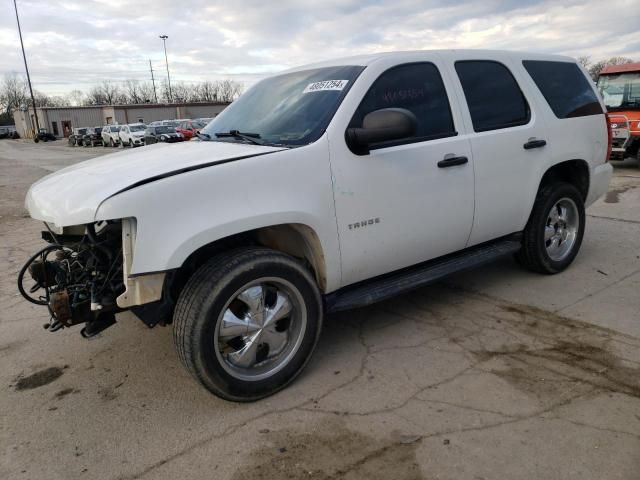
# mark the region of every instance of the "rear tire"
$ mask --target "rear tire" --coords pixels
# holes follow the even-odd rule
[[[538,192],[530,218],[524,231],[522,248],[516,255],[517,260],[525,267],[538,273],[553,274],[563,271],[573,262],[580,248],[583,237],[585,225],[585,210],[582,195],[571,183],[557,182],[542,186]]]
[[[227,400],[244,402],[257,400],[273,394],[288,385],[302,370],[308,362],[320,335],[322,320],[322,302],[314,278],[302,264],[290,256],[264,248],[245,248],[216,255],[200,268],[189,280],[180,295],[174,312],[174,341],[181,361],[194,378],[215,395]]]

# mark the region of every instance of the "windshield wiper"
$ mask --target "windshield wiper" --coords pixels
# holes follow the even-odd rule
[[[254,144],[261,145],[265,143],[259,139],[261,134],[255,133],[241,132],[237,130],[231,130],[228,132],[219,132],[215,133],[215,137],[229,137],[240,138],[248,141]]]

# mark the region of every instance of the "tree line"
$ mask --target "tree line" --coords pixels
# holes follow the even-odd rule
[[[37,107],[87,106],[96,105],[118,105],[154,103],[226,102],[230,102],[237,98],[243,91],[243,85],[238,81],[225,79],[192,83],[180,82],[172,83],[170,92],[166,81],[156,83],[155,90],[152,82],[143,82],[136,80],[128,80],[121,82],[104,81],[86,91],[74,90],[65,95],[59,96],[53,96],[34,90],[35,103]],[[0,125],[13,125],[13,112],[17,109],[31,107],[31,100],[26,79],[22,74],[10,73],[5,75],[0,85]]]

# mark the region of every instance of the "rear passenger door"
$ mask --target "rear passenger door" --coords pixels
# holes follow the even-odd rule
[[[381,73],[369,88],[352,115],[349,127],[361,127],[364,116],[373,111],[386,108],[403,108],[411,111],[417,118],[417,131],[413,137],[374,145],[368,154],[360,155],[349,150],[344,139],[344,129],[340,129],[330,140],[332,173],[334,177],[334,196],[340,242],[343,284],[349,284],[405,267],[464,248],[470,232],[473,218],[473,168],[469,140],[459,136],[457,130],[461,122],[457,105],[449,99],[456,98],[443,81],[440,68],[436,62],[419,62],[394,66]]]
[[[522,230],[528,219],[531,206],[531,192],[537,190],[539,178],[536,172],[547,163],[549,153],[546,143],[546,128],[541,117],[536,114],[538,109],[534,99],[525,94],[507,59],[501,61],[469,58],[454,61],[452,72],[458,86],[468,126],[474,160],[475,182],[475,214],[469,245],[473,245]]]

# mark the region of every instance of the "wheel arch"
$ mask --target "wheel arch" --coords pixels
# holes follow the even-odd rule
[[[315,230],[307,225],[298,223],[288,223],[261,227],[220,238],[199,247],[189,255],[171,277],[169,288],[173,298],[176,299],[189,278],[204,262],[213,256],[227,250],[244,246],[263,246],[292,256],[304,262],[314,276],[321,292],[325,292],[327,288],[327,267],[324,251],[319,237]]]
[[[571,184],[576,187],[581,194],[584,201],[586,201],[589,192],[590,184],[590,170],[588,162],[582,159],[571,159],[553,165],[548,168],[542,177],[538,187],[538,192],[544,186],[552,182],[563,181]]]

